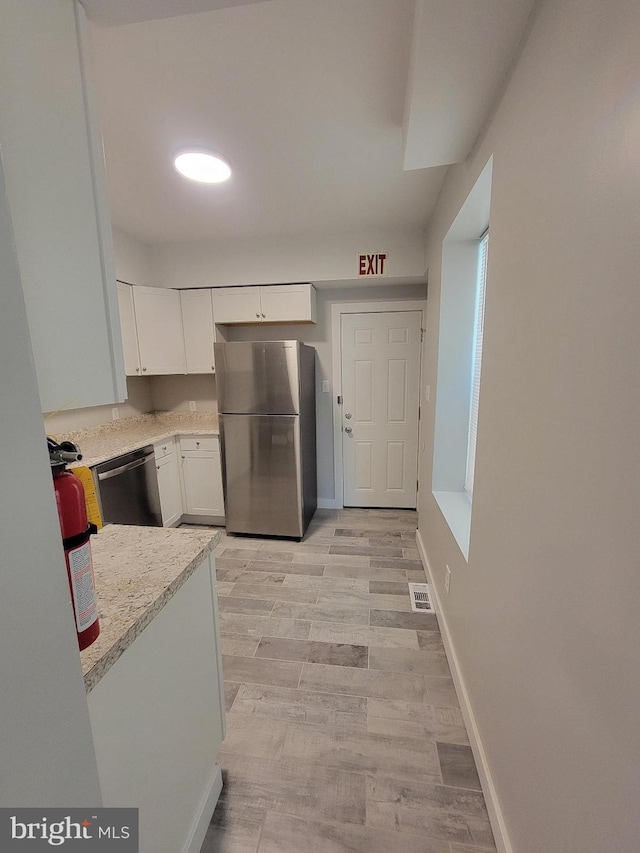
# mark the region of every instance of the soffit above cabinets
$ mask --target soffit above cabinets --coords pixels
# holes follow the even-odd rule
[[[215,242],[229,246],[366,233],[372,236],[358,251],[370,251],[385,243],[385,236],[426,230],[448,164],[465,158],[487,116],[523,34],[532,0],[333,0],[82,0],[92,24],[93,67],[105,148],[112,224],[146,244]],[[175,151],[193,145],[210,147],[230,160],[233,171],[230,181],[212,188],[188,183],[172,169]]]
[[[417,0],[404,124],[405,149],[404,154],[404,169],[414,169],[441,166],[462,161],[469,155],[472,146],[486,121],[515,57],[536,0]]]
[[[388,232],[403,233],[425,228],[444,176],[444,170],[403,171],[402,121],[415,0],[272,0],[125,26],[92,28],[95,81],[104,138],[111,209],[115,226],[147,244],[216,241],[276,240],[289,237],[372,233],[372,243],[357,250],[372,252]],[[231,180],[209,188],[186,181],[173,168],[173,153],[193,145],[212,148],[231,161]]]

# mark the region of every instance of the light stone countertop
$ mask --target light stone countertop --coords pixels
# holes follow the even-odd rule
[[[216,546],[222,534],[220,530],[206,529],[201,530],[117,525],[108,525],[91,538],[92,551],[101,631],[97,639],[91,646],[80,653],[86,690],[88,694],[104,675],[141,633]]]
[[[98,425],[93,427],[55,435],[56,440],[70,440],[78,445],[83,455],[82,461],[69,466],[81,465],[91,467],[128,452],[165,440],[170,437],[180,435],[219,435],[218,416],[210,413],[166,412],[137,416]]]

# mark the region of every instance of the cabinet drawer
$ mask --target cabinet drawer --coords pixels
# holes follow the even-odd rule
[[[171,437],[154,445],[155,459],[159,460],[172,453],[175,451],[175,439]]]
[[[219,451],[219,440],[218,436],[194,436],[192,437],[180,436],[180,447],[181,451]]]

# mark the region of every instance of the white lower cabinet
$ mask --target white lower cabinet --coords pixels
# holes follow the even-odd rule
[[[170,527],[180,520],[183,514],[183,503],[181,487],[179,461],[174,437],[154,446],[163,526]]]
[[[210,517],[219,519],[224,517],[224,511],[219,436],[182,436],[177,439],[171,437],[154,445],[163,526],[168,527],[177,523],[183,516]]]
[[[183,436],[179,438],[182,467],[182,480],[185,513],[189,515],[210,516],[224,516],[219,440],[217,436],[189,437]]]
[[[215,759],[225,734],[224,697],[219,640],[213,557],[207,558],[110,669],[87,697],[104,806],[139,806],[140,834],[140,853],[170,853],[199,850],[223,783]]]

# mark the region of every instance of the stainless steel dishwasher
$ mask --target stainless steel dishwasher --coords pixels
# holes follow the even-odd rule
[[[153,446],[149,446],[117,457],[95,467],[94,475],[98,488],[103,519],[104,523],[111,523],[150,526],[162,526],[160,498]]]

